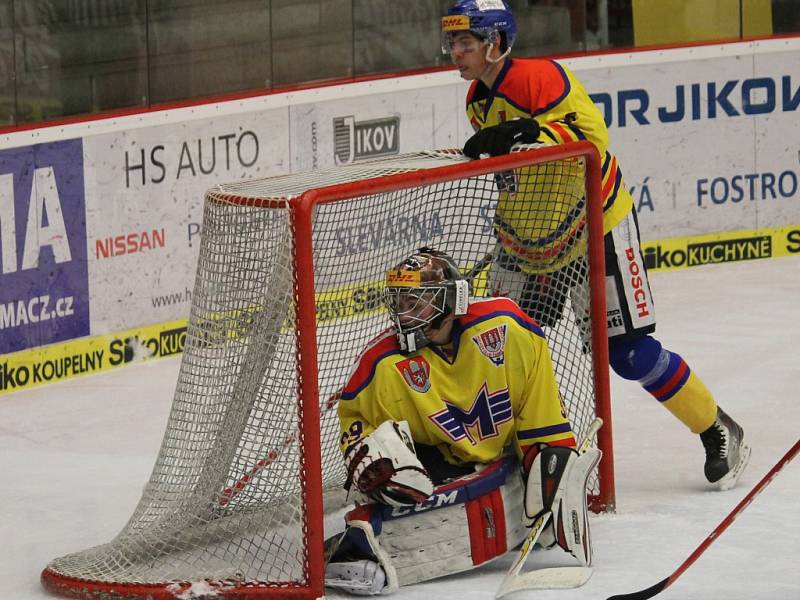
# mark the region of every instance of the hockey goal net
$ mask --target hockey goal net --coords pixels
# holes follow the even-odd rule
[[[390,323],[381,302],[384,271],[424,244],[450,253],[472,281],[473,295],[487,295],[487,269],[497,255],[497,240],[509,234],[509,222],[525,224],[526,231],[510,232],[535,239],[516,251],[527,253],[530,280],[557,282],[560,294],[537,292],[536,316],[544,321],[563,401],[579,438],[598,414],[607,421],[597,441],[606,454],[590,483],[590,504],[596,511],[614,508],[605,314],[599,160],[592,145],[584,143],[524,150],[500,157],[471,162],[456,151],[416,153],[326,170],[216,187],[206,194],[201,248],[183,357],[165,435],[152,475],[129,522],[112,542],[53,560],[42,573],[43,586],[56,594],[84,598],[316,598],[323,595],[323,539],[342,519],[324,519],[342,501],[332,491],[341,489],[345,475],[337,443],[336,394],[363,346]]]

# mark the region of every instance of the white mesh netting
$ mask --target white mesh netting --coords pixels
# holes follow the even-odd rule
[[[303,374],[298,372],[295,269],[312,268],[294,263],[294,233],[290,216],[293,199],[312,188],[469,163],[459,152],[436,152],[400,156],[328,170],[216,187],[206,195],[202,241],[185,347],[171,414],[156,465],[136,510],[120,534],[110,543],[54,560],[42,575],[47,588],[58,593],[100,598],[112,588],[127,597],[172,597],[203,581],[219,594],[256,593],[275,595],[307,584],[309,562],[322,559],[308,554],[304,533],[319,524],[307,522],[301,480],[311,476],[303,459],[298,390]],[[445,183],[425,184],[316,205],[313,224],[313,252],[323,488],[340,490],[345,476],[339,451],[335,396],[362,347],[389,322],[381,303],[384,270],[425,244],[448,252],[473,279],[473,295],[487,295],[487,256],[497,256],[498,239],[528,272],[523,305],[546,329],[565,405],[579,435],[587,429],[596,412],[589,324],[583,160],[571,158],[493,175],[458,177]]]

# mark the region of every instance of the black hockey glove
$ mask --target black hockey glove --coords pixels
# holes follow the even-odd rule
[[[512,146],[518,143],[533,143],[538,140],[540,129],[537,120],[526,118],[517,118],[478,131],[467,141],[463,149],[463,154],[475,160],[485,153],[491,156],[497,156],[507,154],[511,151]]]

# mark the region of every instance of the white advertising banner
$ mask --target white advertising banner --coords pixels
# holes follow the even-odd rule
[[[455,83],[426,88],[378,93],[367,93],[357,97],[307,103],[293,106],[290,111],[292,159],[292,173],[322,168],[327,168],[404,152],[445,148],[461,147],[467,125],[462,111],[452,110],[455,104],[463,106],[466,84]]]
[[[799,153],[800,149],[800,47],[796,41],[784,51],[785,39],[760,43],[775,47],[776,51],[754,54],[752,45],[744,44],[640,54],[643,64],[637,64],[634,54],[630,64],[594,67],[589,60],[577,59],[573,67],[603,113],[610,130],[611,149],[619,157],[624,176],[637,202],[643,238],[654,239],[800,223]]]
[[[284,108],[110,133],[84,137],[87,242],[91,301],[91,328],[93,332],[109,332],[143,324],[187,318],[199,246],[204,194],[207,189],[222,182],[259,178],[286,173],[289,168],[288,110]]]
[[[0,362],[0,392],[113,366],[128,357],[110,359],[134,328],[167,323],[170,331],[152,333],[146,344],[158,356],[180,351],[190,304],[200,238],[204,191],[217,184],[325,168],[414,151],[462,146],[472,132],[463,110],[468,84],[452,70],[402,77],[395,77],[0,134],[0,354],[19,353],[16,363]],[[612,145],[636,202],[644,241],[658,241],[647,265],[666,268],[690,264],[691,247],[663,245],[662,240],[719,235],[766,228],[781,229],[773,241],[758,236],[759,257],[800,250],[800,37],[752,42],[580,57],[565,60],[583,82],[608,123]],[[392,223],[342,223],[336,239],[366,256],[378,249],[365,243]],[[709,253],[737,252],[743,240],[704,240]],[[54,344],[107,335],[115,337],[103,345],[65,346],[56,352]],[[50,358],[29,358],[22,351],[47,347]],[[424,241],[395,238],[381,249]],[[448,215],[432,215],[445,231]],[[439,235],[438,227],[428,226],[427,238]]]

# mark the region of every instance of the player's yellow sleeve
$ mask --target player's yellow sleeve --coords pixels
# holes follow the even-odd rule
[[[346,385],[340,392],[337,412],[340,424],[340,436],[339,443],[340,449],[344,454],[348,448],[373,431],[386,420],[398,420],[383,403],[382,399],[391,397],[393,393],[385,376],[375,377],[375,369],[379,368],[381,360],[386,357],[400,354],[392,330],[387,330],[370,342],[359,357]]]

